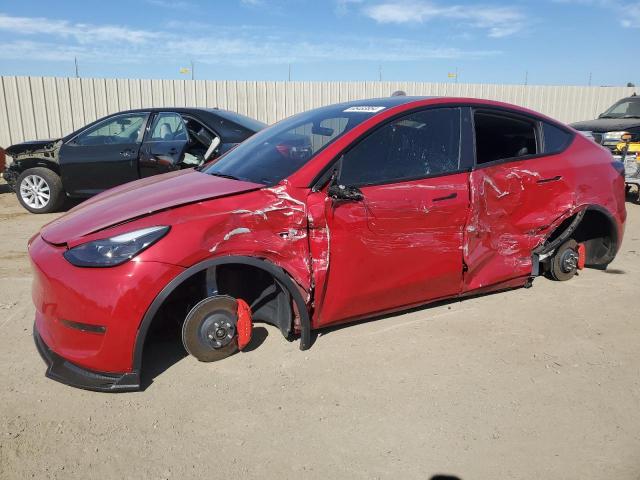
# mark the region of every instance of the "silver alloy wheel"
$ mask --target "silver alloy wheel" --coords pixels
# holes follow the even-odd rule
[[[36,209],[42,209],[49,203],[51,194],[50,187],[44,178],[38,175],[34,175],[32,174],[25,177],[20,186],[20,194],[23,201],[30,207]]]

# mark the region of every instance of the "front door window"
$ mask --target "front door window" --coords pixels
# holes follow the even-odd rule
[[[80,134],[74,141],[76,145],[85,146],[89,146],[113,144],[128,144],[139,143],[142,141],[144,126],[146,122],[147,114],[145,113],[135,114],[119,115],[105,120],[91,127]]]

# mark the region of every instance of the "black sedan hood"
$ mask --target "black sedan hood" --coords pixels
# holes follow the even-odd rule
[[[584,131],[590,131],[598,133],[601,133],[613,131],[623,131],[633,127],[640,127],[640,118],[602,118],[593,120],[573,123],[569,125],[577,130]]]
[[[55,144],[59,140],[55,139],[48,140],[43,140],[29,141],[13,145],[4,150],[9,155],[14,156],[22,153],[39,151],[44,150],[51,150]]]

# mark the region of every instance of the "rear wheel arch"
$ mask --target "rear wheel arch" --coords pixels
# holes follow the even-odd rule
[[[206,272],[216,267],[235,267],[254,268],[272,276],[278,284],[282,286],[290,297],[295,307],[291,320],[297,313],[300,324],[300,350],[306,350],[311,344],[311,325],[309,312],[305,301],[299,287],[291,275],[282,268],[265,259],[247,256],[225,256],[206,260],[192,266],[185,270],[168,283],[156,297],[147,310],[141,322],[137,332],[133,355],[133,371],[141,373],[142,369],[143,354],[148,333],[158,313],[167,300],[180,287],[188,284],[190,280],[200,276],[199,283],[205,278]]]
[[[569,239],[573,239],[577,242],[585,244],[586,252],[586,267],[605,268],[615,257],[620,245],[620,241],[618,227],[613,215],[604,207],[592,204],[583,206],[561,222],[552,232],[541,246],[534,250],[535,254],[542,255],[552,252]]]

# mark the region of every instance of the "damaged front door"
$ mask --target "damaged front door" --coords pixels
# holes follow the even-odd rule
[[[572,160],[545,148],[542,136],[544,122],[539,122],[535,119],[500,111],[476,110],[474,116],[476,151],[476,167],[470,176],[471,212],[465,232],[464,257],[467,270],[464,277],[464,291],[487,288],[507,280],[521,278],[523,282],[532,274],[532,250],[542,242],[558,219],[565,217],[575,208],[573,169],[568,163]]]
[[[324,203],[329,246],[327,281],[317,325],[325,325],[457,294],[461,291],[463,230],[468,214],[468,173],[460,172],[461,112],[459,108],[434,108],[411,114],[394,120],[373,132],[347,151],[342,158],[336,184],[349,194],[340,195],[340,188],[329,188],[329,198]]]

